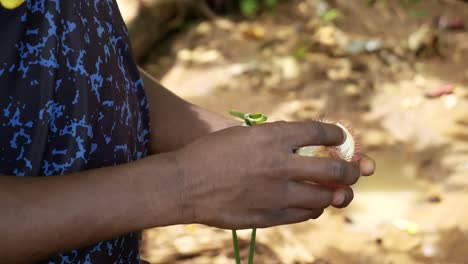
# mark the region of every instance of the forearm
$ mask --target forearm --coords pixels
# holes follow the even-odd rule
[[[151,146],[153,154],[178,149],[198,138],[222,129],[240,124],[241,123],[192,104],[180,98],[162,86],[157,81],[144,71],[140,70],[143,79],[150,108],[151,126]]]
[[[16,263],[36,261],[58,252],[86,246],[90,244],[149,227],[171,225],[191,222],[190,218],[180,197],[184,185],[177,171],[178,167],[171,153],[151,157],[125,165],[88,171],[71,175],[33,178],[23,178],[4,176],[0,177],[0,206],[2,214],[0,221],[0,263]]]

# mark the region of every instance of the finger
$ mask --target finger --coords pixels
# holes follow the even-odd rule
[[[286,162],[287,174],[290,178],[289,179],[297,181],[311,181],[326,185],[352,185],[357,182],[360,176],[360,171],[359,164],[355,162],[348,162],[339,159],[321,158],[302,157],[302,156],[291,154]]]
[[[303,146],[315,145],[332,146],[337,146],[342,144],[346,138],[344,131],[336,125],[314,121],[307,122],[280,122],[272,123],[272,126],[278,127],[278,131],[284,135],[285,141],[291,144],[290,147],[296,149]]]
[[[375,173],[376,165],[375,161],[367,155],[360,153],[357,155],[359,156],[359,160],[361,173],[362,176],[370,176],[374,174]]]
[[[316,219],[323,214],[323,209],[315,209],[311,210],[292,208],[282,209],[272,211],[269,213],[261,215],[255,219],[259,219],[254,224],[254,226],[260,228],[264,228],[281,225],[292,224],[306,221],[312,219]]]
[[[354,193],[351,187],[341,187],[337,189],[336,189],[334,193],[334,197],[332,206],[336,208],[344,208],[348,206],[352,201],[354,198]]]
[[[333,204],[336,198],[334,189],[325,187],[321,185],[299,182],[292,181],[288,183],[288,191],[286,195],[286,201],[288,208],[311,209],[323,209]],[[346,200],[343,194],[342,200],[337,203],[340,205]]]

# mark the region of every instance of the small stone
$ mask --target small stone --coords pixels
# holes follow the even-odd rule
[[[257,62],[253,61],[252,62],[235,64],[231,65],[228,70],[231,75],[233,76],[237,76],[250,72],[257,70],[259,66]]]
[[[443,95],[452,94],[455,88],[456,87],[452,84],[445,84],[434,88],[424,93],[427,98],[435,98],[443,96]]]
[[[273,74],[264,79],[264,86],[267,88],[277,88],[281,82],[281,77],[277,74]]]
[[[414,83],[419,86],[421,87],[425,87],[427,85],[428,81],[422,74],[416,74],[416,76],[414,78]]]
[[[352,71],[352,64],[350,60],[348,59],[340,59],[338,63],[337,67],[329,70],[327,71],[327,75],[329,79],[335,81],[339,81],[348,79],[351,75]]]
[[[230,20],[224,19],[218,19],[215,21],[215,25],[219,28],[225,30],[231,30],[235,27],[234,22],[233,24]]]
[[[465,28],[464,19],[461,17],[454,17],[446,15],[441,15],[443,16],[439,16],[434,19],[435,24],[439,29],[446,30],[462,30]]]
[[[316,41],[321,45],[325,47],[336,49],[340,49],[345,50],[348,45],[349,40],[345,33],[335,27],[331,25],[327,26],[326,26],[319,28],[313,37],[315,41]]]
[[[437,36],[434,30],[428,25],[423,25],[416,31],[411,34],[408,38],[408,45],[409,49],[417,55],[421,54],[423,52],[429,55],[436,53],[438,48],[437,46]]]
[[[347,224],[353,224],[354,222],[350,217],[346,216],[344,218],[344,222]]]
[[[353,84],[347,84],[344,89],[344,94],[350,97],[355,97],[359,95],[360,93],[359,87],[357,85]]]
[[[361,41],[353,41],[347,45],[346,48],[346,52],[350,54],[358,54],[365,50],[366,45],[365,42]]]
[[[221,60],[223,57],[221,53],[217,50],[207,50],[202,48],[198,48],[194,50],[191,50],[185,49],[178,51],[177,56],[178,59],[182,61],[198,63],[202,64],[211,63]]]
[[[174,240],[174,245],[178,253],[186,255],[195,254],[202,251],[204,249],[201,247],[199,247],[199,244],[193,237],[189,236],[184,236],[178,238]]]
[[[427,202],[434,203],[439,203],[443,200],[442,199],[440,196],[436,195],[432,195],[430,196],[429,196],[427,200],[429,201]]]
[[[327,12],[330,8],[330,6],[328,2],[323,0],[319,0],[316,7],[316,13],[319,17],[320,16]]]
[[[260,40],[264,38],[265,38],[266,32],[266,31],[262,26],[256,25],[248,25],[246,26],[241,28],[241,33],[242,31],[243,36],[249,39],[256,40]]]
[[[408,110],[415,109],[419,107],[422,103],[423,102],[423,98],[420,96],[416,96],[412,97],[407,97],[402,100],[400,104],[403,109]]]
[[[304,2],[300,2],[297,7],[297,9],[302,15],[306,15],[310,14],[310,5],[308,3]]]
[[[276,30],[274,34],[275,34],[276,38],[283,40],[290,40],[294,35],[295,34],[291,27],[284,27]]]
[[[182,60],[183,61],[189,61],[191,58],[191,51],[187,49],[181,49],[183,50],[179,50],[177,54],[178,59]]]
[[[203,35],[207,34],[212,31],[212,27],[210,23],[206,22],[201,22],[196,28],[196,33]]]
[[[448,109],[452,109],[458,104],[458,100],[456,96],[452,94],[444,97],[443,100],[444,106]]]
[[[393,222],[394,226],[400,230],[403,231],[407,232],[410,235],[415,235],[420,233],[421,231],[421,230],[420,226],[416,223],[408,220],[402,219],[398,219]]]
[[[383,45],[381,40],[375,39],[370,39],[372,40],[367,41],[365,45],[366,51],[370,52],[374,52],[380,50],[382,46]]]
[[[310,99],[306,100],[296,100],[286,101],[276,107],[275,111],[271,113],[270,117],[277,120],[313,120],[320,116],[320,112],[324,107],[324,100],[316,99]]]
[[[376,244],[380,246],[384,245],[383,244],[383,239],[381,238],[376,238],[375,241]]]
[[[291,80],[296,79],[299,77],[300,73],[300,67],[296,60],[291,56],[289,56],[285,57],[275,58],[272,63],[278,68],[280,69],[281,75],[284,80]]]

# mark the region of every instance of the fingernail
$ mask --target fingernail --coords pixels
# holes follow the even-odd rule
[[[363,173],[363,175],[368,176],[372,175],[376,172],[375,171],[376,166],[374,161],[372,160],[367,159],[363,161],[361,161],[361,169]]]
[[[345,191],[340,189],[334,192],[333,202],[332,200],[333,206],[340,206],[344,203],[346,196]]]
[[[342,129],[341,128],[342,133],[342,137],[343,139],[342,144],[344,144],[345,143],[347,139],[347,135],[346,132]]]
[[[345,193],[345,199],[341,205],[338,207],[342,208],[346,207],[351,203],[353,196],[352,198],[352,194],[350,194],[347,190]]]

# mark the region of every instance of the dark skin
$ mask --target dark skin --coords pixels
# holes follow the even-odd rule
[[[302,157],[294,154],[294,150],[303,145],[340,145],[343,141],[342,130],[333,125],[314,122],[295,123],[277,122],[253,127],[237,127],[223,130],[195,141],[178,152],[182,163],[189,166],[180,173],[187,175],[198,175],[190,181],[187,196],[197,203],[193,205],[196,222],[204,223],[213,226],[232,229],[243,229],[253,227],[266,227],[299,222],[319,217],[327,206],[346,207],[354,197],[350,186],[360,178],[360,164],[331,159]],[[338,185],[343,187],[337,189],[329,188],[324,185]],[[312,185],[304,181],[310,181],[323,184]],[[211,175],[216,175],[217,179],[213,180]],[[224,164],[218,167],[214,164]]]
[[[375,168],[374,162],[364,154],[358,163],[350,163],[331,159],[300,157],[293,154],[293,150],[302,145],[339,145],[344,141],[343,133],[338,126],[314,122],[272,123],[251,127],[242,127],[236,122],[185,102],[162,87],[148,76],[143,76],[151,109],[152,127],[152,155],[142,160],[120,166],[92,170],[63,176],[36,178],[0,177],[0,209],[2,213],[0,220],[0,263],[27,263],[39,260],[59,252],[81,247],[126,233],[147,228],[179,224],[197,223],[229,229],[259,228],[300,222],[319,217],[327,206],[344,207],[350,203],[353,197],[351,186],[363,175],[371,175]],[[303,181],[316,181],[317,185],[308,184]],[[328,188],[331,184],[341,188]]]

